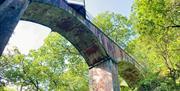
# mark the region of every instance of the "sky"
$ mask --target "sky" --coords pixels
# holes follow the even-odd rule
[[[131,10],[131,5],[133,4],[133,0],[87,0],[85,1],[86,5],[85,6],[87,11],[93,16],[97,16],[98,14],[103,12],[108,11],[119,13],[123,15],[128,17]]]
[[[13,34],[10,39],[10,40],[3,53],[6,54],[7,54],[7,50],[9,49],[11,50],[15,46],[19,49],[21,53],[26,54],[28,54],[29,50],[34,49],[36,50],[37,49],[41,46],[42,46],[44,42],[43,42],[44,40],[48,35],[51,31],[51,29],[45,26],[38,24],[30,22],[24,21],[20,21],[16,27]],[[108,11],[122,14],[123,15],[128,17],[130,13],[131,9],[131,6],[133,2],[133,0],[86,0],[85,2],[85,6],[88,13],[89,14],[93,17],[94,17],[103,12]]]
[[[48,35],[51,31],[51,29],[47,27],[36,23],[24,21],[19,21],[19,22],[14,31],[14,32],[11,37],[3,53],[6,54],[9,52],[6,50],[11,50],[15,47],[17,47],[21,53],[26,54],[28,54],[29,50],[33,49],[37,49],[44,44],[43,43],[44,40]]]

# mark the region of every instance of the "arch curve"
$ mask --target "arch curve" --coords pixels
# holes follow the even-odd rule
[[[143,77],[142,73],[141,75],[139,68],[138,70],[137,67],[133,64],[129,63],[131,62],[124,61],[120,61],[118,64],[118,72],[120,76],[124,79],[131,88],[134,88],[137,84],[138,86],[138,83]]]
[[[132,87],[136,85],[139,80],[142,76],[137,68],[135,60],[132,58],[125,52],[120,48],[111,40],[101,32],[99,32],[97,27],[93,26],[93,24],[89,23],[84,17],[80,15],[74,10],[65,3],[64,0],[32,0],[31,4],[28,7],[21,19],[24,20],[30,21],[44,25],[52,29],[52,31],[57,32],[63,36],[74,45],[74,46],[80,53],[85,59],[87,63],[90,67],[94,67],[94,64],[98,63],[105,58],[109,58],[110,57],[116,64],[117,62],[119,66],[118,71],[119,69],[119,74],[125,79],[128,84],[128,85]],[[103,39],[104,37],[105,41],[101,39]],[[103,44],[103,42],[105,43],[107,44]]]
[[[28,7],[21,19],[24,20],[30,21],[44,25],[52,29],[52,31],[53,31],[57,32],[63,36],[73,44],[84,58],[85,58],[88,65],[91,66],[96,63],[103,58],[108,56],[105,50],[98,40],[97,38],[78,18],[83,18],[74,11],[69,7],[66,7],[66,3],[60,1],[62,1],[63,0],[51,0],[55,2],[39,2],[42,1],[49,1],[47,0],[34,0]],[[58,2],[60,4],[62,5],[58,6]],[[67,10],[71,10],[72,11],[67,11]]]
[[[85,18],[70,7],[68,5],[64,0],[7,0],[5,1],[9,3],[8,4],[0,3],[0,17],[0,31],[0,40],[1,38],[0,45],[0,55],[3,50],[9,39],[12,33],[14,28],[19,20],[20,17],[24,20],[30,21],[44,25],[50,28],[54,31],[57,32],[63,36],[68,40],[69,40],[85,59],[87,63],[89,66],[93,66],[94,70],[90,68],[90,72],[91,70],[93,77],[94,75],[98,76],[92,72],[96,72],[100,73],[98,69],[95,68],[100,68],[101,70],[102,68],[101,73],[105,73],[110,74],[109,76],[109,80],[105,79],[104,81],[104,75],[100,74],[98,77],[102,77],[102,81],[96,84],[96,83],[93,78],[91,80],[93,84],[93,88],[95,83],[96,86],[103,85],[105,90],[107,86],[105,86],[110,84],[103,84],[105,83],[112,83],[110,88],[118,88],[119,87],[117,79],[117,67],[116,67],[118,63],[124,62],[126,63],[119,66],[121,71],[119,71],[122,75],[127,76],[127,81],[132,81],[130,76],[129,78],[125,72],[132,72],[128,70],[139,68],[139,66],[137,62],[114,42],[107,36],[97,27],[87,20]],[[28,7],[23,16],[22,18],[21,16],[26,8],[27,7]],[[128,66],[127,69],[126,69],[122,67]],[[30,5],[29,6],[29,1],[32,1]],[[131,65],[126,64],[127,61]],[[108,76],[107,74],[106,77]]]

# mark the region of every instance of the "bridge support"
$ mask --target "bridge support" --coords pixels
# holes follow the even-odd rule
[[[20,18],[20,17],[27,7],[29,3],[29,0],[0,0],[0,55],[1,55],[6,45],[7,44],[10,37],[14,30],[14,29],[18,22]]]
[[[120,91],[120,89],[118,77],[118,68],[116,63],[115,63],[110,59],[106,60],[102,61],[104,62],[99,63],[93,67],[89,69],[89,73],[90,79],[89,83],[90,87],[90,91]]]
[[[105,53],[100,46],[93,46],[93,48],[89,48],[93,50],[89,50],[88,48],[88,54],[94,53],[95,54],[91,56],[87,56],[91,59],[93,58],[91,57],[95,57],[92,63],[93,65],[94,61],[99,63],[95,63],[93,67],[89,69],[90,83],[90,91],[119,91],[120,89],[118,78],[118,68],[116,63],[110,58],[106,58],[104,59],[99,62],[98,59],[108,55],[104,55]],[[4,48],[8,41],[11,35],[21,16],[27,7],[29,3],[29,0],[0,0],[0,55],[1,55],[4,49]],[[87,35],[92,35],[87,31],[86,30],[84,35],[81,33],[80,28],[84,27],[81,24],[81,26],[77,24],[76,28],[77,34],[81,34],[80,38],[78,39],[83,38],[87,39],[83,36]],[[58,30],[61,28],[58,28],[59,20],[58,21],[59,17],[57,17],[58,19],[54,19],[56,18],[56,16],[53,20],[55,20],[53,25],[57,26],[55,27],[57,28],[52,28]],[[73,25],[74,24],[69,24],[73,21],[68,21],[63,24],[67,26]],[[46,1],[50,3],[50,1],[55,2],[56,0],[38,0],[44,2]],[[88,39],[98,44],[99,43],[95,40],[96,38]],[[87,43],[88,42],[80,40],[82,41],[78,43],[87,44]],[[106,43],[107,41],[106,42],[107,38],[106,37],[103,38],[104,39],[106,38],[106,40],[103,40],[102,43]],[[89,45],[83,45],[84,49],[86,47],[89,47]],[[37,21],[39,17],[33,17],[36,18],[37,18]],[[76,33],[74,31],[70,33]],[[91,61],[90,60],[86,60],[89,61],[91,64]],[[46,22],[48,24],[44,24],[46,25],[50,24]],[[87,28],[82,28],[85,29]]]

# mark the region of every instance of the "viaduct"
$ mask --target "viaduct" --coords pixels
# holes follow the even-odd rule
[[[140,71],[140,65],[129,55],[114,42],[97,27],[91,22],[82,14],[76,10],[66,2],[63,0],[0,0],[0,55],[1,55],[15,27],[20,19],[23,20],[30,21],[44,25],[52,29],[52,31],[57,32],[63,36],[74,45],[74,46],[84,58],[89,67],[89,83],[90,91],[120,91],[118,76],[121,76],[127,82],[130,87],[134,87],[138,82],[143,77]]]

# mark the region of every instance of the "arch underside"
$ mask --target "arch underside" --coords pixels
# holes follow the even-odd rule
[[[125,61],[122,61],[118,63],[118,72],[120,76],[124,79],[131,88],[135,88],[134,87],[139,84],[138,83],[142,78],[143,80],[143,77],[141,73],[140,75],[140,71],[135,67],[136,66],[130,63]]]
[[[92,59],[88,56],[92,53],[95,52],[96,56],[100,57],[104,58],[103,57],[107,56],[107,55],[100,44],[95,36],[75,17],[62,9],[48,5],[49,4],[43,4],[35,2],[34,2],[30,4],[28,8],[25,12],[22,18],[24,20],[26,20],[41,24],[46,26],[52,29],[52,31],[57,32],[63,36],[73,44],[84,58],[89,61],[86,61],[89,66],[93,65],[98,59],[90,60]],[[98,58],[96,57],[95,57],[93,58]]]
[[[85,21],[86,19],[77,13],[72,9],[65,4],[62,0],[31,0],[33,1],[29,6],[25,12],[21,19],[24,20],[30,21],[44,25],[52,29],[52,31],[57,32],[63,36],[69,41],[73,44],[73,45],[80,53],[85,59],[88,65],[92,66],[100,61],[105,58],[110,56],[112,58],[117,58],[118,60],[114,59],[112,59],[116,61],[115,62],[119,64],[119,74],[125,79],[127,83],[131,86],[135,85],[141,76],[140,75],[140,71],[136,68],[135,63],[131,61],[127,61],[123,62],[124,61],[119,61],[119,57],[120,55],[121,58],[123,53],[111,54],[116,53],[116,49],[111,50],[107,48],[109,46],[103,45],[103,40],[99,40],[99,36],[95,35],[91,29],[97,28],[92,24]],[[116,48],[116,47],[113,41],[109,43],[113,43],[114,48]],[[117,54],[121,54],[117,57],[116,56]],[[120,59],[120,60],[126,58],[124,57]]]

